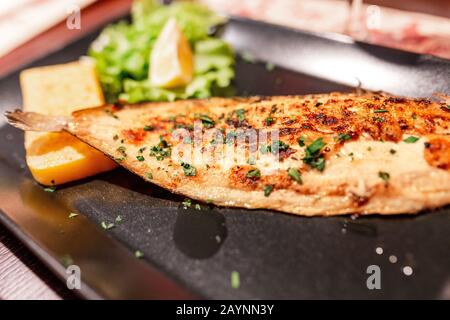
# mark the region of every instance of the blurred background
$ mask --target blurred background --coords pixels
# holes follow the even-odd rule
[[[216,10],[225,14],[235,15],[282,25],[308,31],[347,34],[359,40],[421,53],[426,53],[450,59],[450,0],[411,0],[405,1],[383,0],[212,0],[196,0]],[[65,42],[60,38],[75,38],[76,34],[88,31],[106,21],[117,19],[128,11],[132,0],[0,0],[0,71],[2,62],[9,59],[3,58],[9,54],[23,55],[18,48],[25,45],[37,37],[41,36],[38,47],[28,51],[25,55],[38,54],[40,45],[50,47]],[[58,29],[68,29],[66,19],[74,14],[77,8],[82,9],[80,29],[60,31],[56,37],[41,37],[47,33],[53,33]]]

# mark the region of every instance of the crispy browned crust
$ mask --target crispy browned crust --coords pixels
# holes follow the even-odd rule
[[[450,202],[450,190],[446,187],[450,180],[450,110],[446,103],[420,99],[410,99],[378,93],[352,94],[333,93],[320,95],[244,98],[179,101],[170,103],[148,103],[136,105],[110,106],[78,111],[73,114],[74,123],[71,132],[110,156],[121,160],[120,164],[132,171],[144,177],[151,171],[155,183],[172,191],[202,200],[209,200],[221,205],[242,206],[250,208],[270,208],[287,212],[310,215],[322,214],[363,213],[389,213],[416,212],[424,208],[440,206]],[[287,145],[279,154],[282,163],[292,164],[306,180],[301,183],[292,179],[285,168],[255,177],[248,177],[247,173],[260,165],[241,164],[227,169],[219,165],[201,163],[196,166],[196,176],[185,176],[181,166],[168,157],[159,161],[145,152],[145,161],[136,161],[139,149],[151,147],[158,144],[160,137],[169,144],[176,145],[180,141],[172,141],[171,132],[182,127],[192,135],[192,126],[203,115],[213,122],[213,128],[227,132],[250,128],[258,130],[278,130],[281,141]],[[380,161],[391,161],[396,151],[392,151],[392,146],[398,146],[412,152],[422,161],[394,181],[395,172],[390,173],[391,180],[387,182],[380,179],[373,183],[373,174],[365,180],[364,162],[357,168],[359,177],[350,177],[346,180],[329,178],[334,166],[343,162],[339,158],[345,146],[360,146],[361,143],[374,143],[381,148],[391,146],[391,154],[379,154]],[[326,164],[324,172],[302,162],[307,144],[321,137],[327,146],[320,150]],[[441,183],[422,197],[408,196],[403,189],[405,182],[420,189],[426,175],[431,177],[430,183]],[[219,147],[212,140],[203,142],[201,153]],[[363,193],[353,191],[362,178],[367,190]],[[402,141],[408,136],[413,136],[422,139],[416,143],[408,144]],[[269,196],[264,196],[264,190],[268,185],[274,189]],[[404,177],[415,174],[420,175],[417,182]],[[126,157],[117,150],[122,145],[127,149]],[[304,136],[306,146],[301,147],[297,141]],[[435,179],[436,170],[443,176]],[[354,166],[350,161],[347,168]]]

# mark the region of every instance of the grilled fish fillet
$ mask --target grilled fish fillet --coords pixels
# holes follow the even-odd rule
[[[436,102],[424,99],[410,99],[378,93],[350,94],[333,93],[317,95],[196,100],[167,103],[148,103],[136,105],[106,106],[74,112],[70,118],[56,117],[51,118],[36,114],[12,112],[7,115],[10,123],[25,130],[57,131],[65,130],[114,159],[122,166],[149,181],[173,192],[218,205],[251,208],[262,208],[309,216],[348,214],[390,214],[415,213],[427,208],[436,208],[450,203],[450,106],[445,102]]]

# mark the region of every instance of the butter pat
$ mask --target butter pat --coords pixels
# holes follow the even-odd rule
[[[90,63],[84,62],[73,62],[65,64],[34,68],[23,71],[20,76],[20,82],[22,91],[24,111],[53,115],[70,115],[73,111],[103,105],[104,99],[94,66]],[[113,169],[117,166],[115,162],[106,157],[100,152],[67,133],[25,132],[26,162],[34,178],[43,185],[57,185],[80,179]]]

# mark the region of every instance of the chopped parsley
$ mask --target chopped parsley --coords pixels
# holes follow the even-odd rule
[[[231,274],[231,287],[234,289],[238,289],[240,286],[240,276],[239,272],[235,271],[232,271]]]
[[[289,145],[279,140],[273,142],[271,148],[271,152],[274,154],[276,154],[280,152],[281,151],[287,151],[289,149]]]
[[[150,172],[149,172],[145,174],[145,176],[148,180],[152,180],[153,178],[153,174]]]
[[[247,178],[258,179],[261,177],[261,173],[259,169],[255,168],[256,169],[252,169],[247,172],[246,176]]]
[[[237,136],[236,132],[232,131],[231,131],[226,134],[226,143],[229,144],[233,143],[235,138],[237,137]]]
[[[192,205],[192,200],[187,198],[183,200],[182,204],[184,208],[185,209],[186,209]]]
[[[147,147],[143,147],[138,150],[139,153],[143,153],[144,150],[145,152],[146,148]]]
[[[139,154],[136,158],[137,160],[141,162],[145,161],[145,160],[144,156],[140,155]]]
[[[298,169],[294,168],[289,168],[288,171],[288,175],[295,181],[300,184],[302,184],[302,180],[300,171]]]
[[[270,153],[271,148],[270,145],[261,145],[260,148],[260,152],[263,154]]]
[[[55,186],[52,186],[44,188],[44,191],[47,192],[48,192],[52,193],[56,191],[56,187]]]
[[[191,137],[189,136],[185,136],[183,139],[183,143],[186,144],[192,144],[192,142],[193,142]],[[211,143],[213,144],[214,139],[213,141],[212,139]]]
[[[66,254],[62,256],[61,255],[60,260],[64,267],[66,267],[66,268],[74,264],[74,260],[73,259],[69,254]]]
[[[299,136],[298,142],[301,147],[304,147],[305,145],[305,143],[307,138],[305,136],[301,136],[300,138]]]
[[[323,140],[323,138],[318,138],[309,145],[306,149],[305,157],[302,159],[305,164],[320,171],[323,171],[325,167],[325,159],[322,150],[326,144]]]
[[[123,146],[121,146],[116,149],[123,157],[126,157],[127,156],[126,152],[126,148]]]
[[[114,223],[108,223],[104,221],[102,222],[101,223],[101,227],[105,230],[109,230],[115,227]]]
[[[272,142],[272,144],[270,145],[262,145],[260,148],[260,152],[264,154],[269,153],[271,153],[275,155],[279,153],[279,152],[286,151],[288,150],[290,146],[287,144],[279,140]]]
[[[182,162],[181,165],[183,169],[185,176],[196,176],[196,168],[191,165],[187,163]]]
[[[351,135],[347,133],[340,133],[336,138],[336,140],[340,143],[351,140]]]
[[[323,105],[323,103],[321,102],[317,102],[315,105],[315,107],[319,107]]]
[[[383,181],[388,182],[390,178],[390,174],[386,172],[380,171],[378,174],[378,175]]]
[[[375,112],[373,113],[388,113],[389,111],[385,109],[378,109],[373,111]]]
[[[78,214],[76,213],[71,212],[71,214],[70,212],[68,217],[71,219],[72,219],[78,216]]]
[[[106,114],[116,119],[118,119],[118,116],[114,114],[111,110],[107,109],[105,111]]]
[[[246,113],[245,109],[238,109],[234,111],[236,112],[235,113],[239,121],[244,121],[245,119],[245,111]]]
[[[272,185],[266,185],[264,188],[264,195],[265,197],[269,197],[272,192],[274,188],[274,186]]]
[[[277,112],[277,105],[275,104],[273,105],[272,105],[270,113],[273,114]]]
[[[274,121],[273,117],[267,117],[265,120],[265,124],[268,126],[272,125],[274,122]]]
[[[155,157],[159,161],[163,160],[171,155],[171,149],[168,143],[161,137],[160,138],[160,143],[156,145],[151,148],[150,153],[149,155]]]
[[[196,114],[195,117],[196,119],[201,120],[202,124],[207,128],[211,128],[215,126],[215,121],[211,119],[208,115],[202,114]]]
[[[375,116],[374,121],[379,122],[383,122],[386,120],[384,118],[380,117],[376,117]]]
[[[115,158],[114,160],[117,162],[121,162],[125,160],[125,158],[123,157],[119,158]]]
[[[413,143],[417,142],[420,138],[413,136],[409,136],[409,137],[403,140],[406,143]]]
[[[155,128],[153,126],[147,125],[145,126],[144,126],[143,130],[146,131],[151,131]]]
[[[139,250],[136,250],[134,253],[135,257],[139,259],[143,258],[144,257],[144,253]]]

